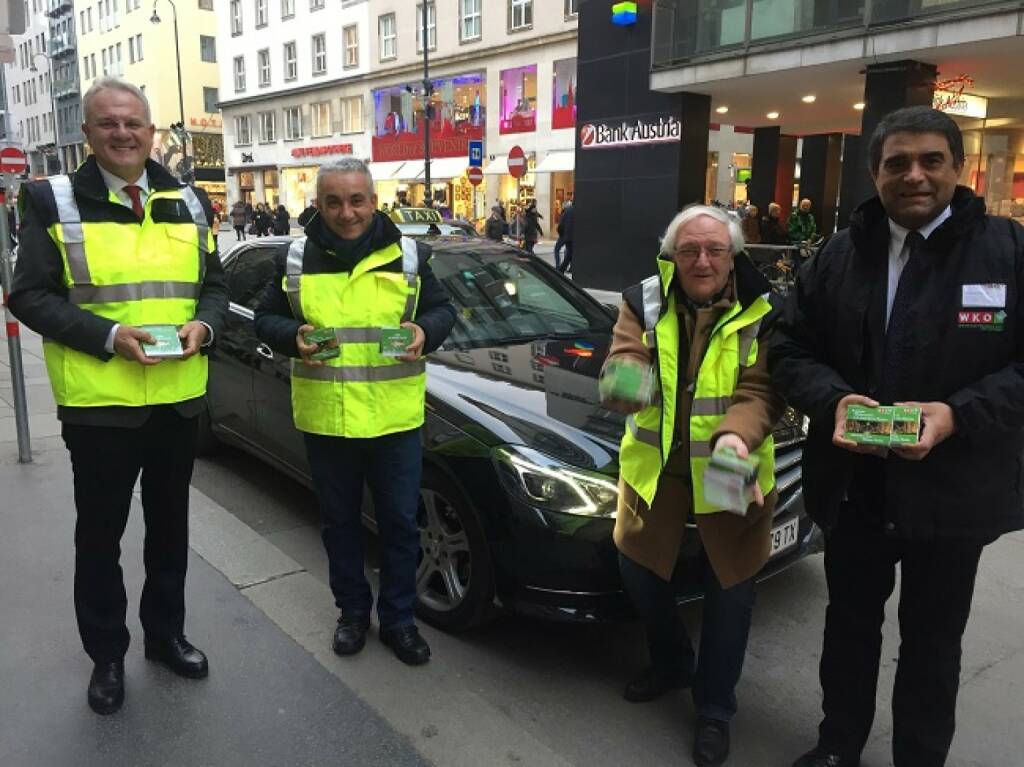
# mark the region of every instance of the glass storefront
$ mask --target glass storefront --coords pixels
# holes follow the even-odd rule
[[[1002,118],[980,120],[963,120],[955,118],[963,130],[965,155],[965,167],[961,177],[961,183],[970,186],[977,194],[985,199],[987,210],[990,214],[1013,218],[1024,224],[1024,119]]]
[[[298,216],[310,203],[316,196],[316,179],[318,166],[302,166],[304,167],[284,168],[280,170],[280,177],[284,194],[284,204],[292,216]]]
[[[577,58],[564,59],[553,63],[553,84],[552,129],[573,128],[576,123],[576,102]]]
[[[264,191],[262,201],[274,208],[280,203],[279,184],[278,180],[279,176],[278,171],[272,169],[263,171],[263,179]]]
[[[499,133],[504,134],[531,132],[536,131],[537,101],[537,65],[531,65],[501,71],[500,76],[500,89],[499,100],[500,112]]]

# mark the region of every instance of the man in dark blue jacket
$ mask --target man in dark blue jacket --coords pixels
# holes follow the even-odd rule
[[[797,761],[794,767],[852,767],[857,765],[873,721],[885,604],[894,587],[896,562],[901,564],[900,655],[893,698],[893,754],[895,767],[939,767],[944,764],[954,732],[962,637],[969,614],[978,564],[983,548],[1003,533],[1024,528],[1022,461],[1024,442],[1024,229],[1012,221],[985,215],[985,202],[957,183],[965,158],[960,129],[948,116],[925,106],[890,113],[878,126],[869,144],[870,168],[879,194],[854,212],[849,229],[840,232],[801,271],[769,356],[774,382],[791,404],[811,417],[803,468],[805,496],[809,513],[826,532],[825,568],[829,593],[821,668],[824,714],[817,747]],[[923,424],[917,444],[882,449],[862,446],[845,438],[848,406],[908,403],[921,407]]]

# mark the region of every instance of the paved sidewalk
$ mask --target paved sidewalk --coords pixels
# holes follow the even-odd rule
[[[212,674],[205,681],[184,680],[142,658],[142,633],[136,612],[143,579],[141,510],[136,499],[123,544],[122,564],[129,596],[129,628],[134,638],[126,660],[127,682],[125,709],[111,717],[99,717],[87,708],[85,692],[91,665],[79,646],[72,601],[74,513],[70,466],[44,385],[39,338],[30,334],[25,340],[26,373],[30,380],[34,462],[18,464],[5,340],[0,373],[0,513],[0,621],[4,627],[0,654],[0,764],[4,767],[111,767],[248,767],[252,765],[287,767],[427,765],[415,749],[347,686],[276,625],[248,599],[233,572],[231,581],[190,551],[187,630],[190,639],[209,654]],[[231,515],[193,490],[192,533],[205,536]],[[252,551],[232,529],[231,548]],[[234,567],[245,570],[244,557]]]

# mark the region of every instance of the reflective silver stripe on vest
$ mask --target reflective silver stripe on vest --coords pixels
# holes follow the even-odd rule
[[[724,415],[732,402],[732,396],[713,397],[697,398],[693,400],[690,412],[692,416],[717,416]]]
[[[97,286],[93,285],[76,285],[69,289],[69,302],[73,304],[101,304],[150,299],[199,299],[200,285],[190,282],[144,282],[136,283]]]
[[[286,263],[286,292],[294,317],[304,321],[304,316],[302,310],[300,291],[304,252],[307,238],[302,237],[293,241],[289,247]]]
[[[705,441],[690,441],[690,458],[710,458],[712,451],[710,445]]]
[[[335,332],[335,336],[338,343],[379,343],[381,335],[381,328],[337,328]]]
[[[656,275],[645,279],[642,283],[643,312],[644,316],[643,319],[645,329],[652,331],[652,335],[660,315],[662,304],[662,299],[660,278]]]
[[[660,438],[658,432],[638,426],[633,415],[629,415],[626,420],[627,426],[632,436],[638,441],[660,449]]]
[[[206,214],[198,197],[192,189],[186,186],[179,190],[189,210],[198,231],[198,237],[199,249],[203,255],[209,253],[209,225]],[[201,259],[200,275],[205,271],[205,259]]]
[[[58,220],[61,224],[67,260],[73,283],[88,284],[92,281],[85,254],[84,243],[84,234],[79,210],[74,198],[72,183],[68,175],[59,175],[48,178],[56,203]]]
[[[297,378],[320,381],[349,383],[358,382],[378,382],[398,380],[417,376],[425,373],[425,359],[412,362],[382,366],[310,366],[296,360],[292,360],[292,375]]]
[[[402,259],[402,269],[409,290],[401,322],[407,322],[413,320],[416,304],[416,290],[419,266],[418,249],[415,241],[407,237],[401,237]]]
[[[753,324],[743,328],[739,332],[739,344],[738,359],[741,366],[748,367],[747,361],[754,342],[757,338],[761,325],[761,321],[759,320]]]

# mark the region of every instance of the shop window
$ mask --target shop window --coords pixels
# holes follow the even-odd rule
[[[354,25],[343,27],[344,63],[344,68],[354,68],[359,66],[359,54],[358,27]]]
[[[331,127],[331,116],[330,101],[311,104],[311,109],[312,137],[321,137],[330,136],[332,132]]]
[[[577,63],[576,58],[554,61],[553,68],[553,80],[552,129],[574,128],[576,122],[576,97]]]
[[[270,143],[276,140],[275,114],[272,110],[258,113],[258,140],[262,143]]]
[[[361,95],[341,99],[342,115],[342,133],[358,133],[363,131],[363,99]]]
[[[378,23],[379,43],[380,57],[381,61],[396,58],[397,54],[397,47],[396,18],[394,12],[379,16]]]
[[[482,0],[460,0],[460,39],[464,42],[481,39],[482,31],[481,10]]]
[[[516,31],[531,28],[533,23],[533,0],[509,0],[509,31]]]
[[[301,107],[289,107],[284,110],[285,120],[285,140],[294,140],[302,138],[302,132]]]
[[[284,68],[284,80],[289,81],[297,79],[297,52],[296,43],[293,41],[284,44],[283,48]]]
[[[537,95],[537,65],[531,65],[502,71],[500,75],[500,116],[499,133],[504,134],[530,132],[536,131]]]
[[[247,146],[251,144],[251,120],[249,114],[235,117],[235,144],[241,146]]]
[[[436,50],[437,45],[436,30],[436,7],[434,1],[427,4],[427,23],[428,45],[429,50]],[[423,10],[424,6],[422,3],[417,5],[416,21],[416,37],[417,53],[423,53]]]
[[[270,60],[270,54],[268,49],[264,49],[257,52],[258,81],[259,87],[264,87],[269,86],[271,81]]]
[[[327,68],[326,59],[326,42],[324,33],[320,33],[312,37],[312,66],[314,75],[324,74]]]

